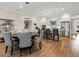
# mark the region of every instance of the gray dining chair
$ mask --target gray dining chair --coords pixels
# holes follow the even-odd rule
[[[38,45],[40,50],[42,47],[42,37],[38,36],[36,36],[35,39],[35,45]]]
[[[13,39],[11,35],[11,32],[4,32],[3,35],[5,43],[6,48],[5,52],[6,54],[9,47],[11,50],[11,56],[13,53],[13,46],[17,44],[15,43],[14,43],[12,39]]]
[[[32,34],[31,32],[26,32],[24,33],[17,33],[18,39],[19,37],[19,41],[20,53],[20,57],[22,54],[21,55],[22,52],[22,48],[29,48],[29,51],[31,54],[32,42],[31,40]]]

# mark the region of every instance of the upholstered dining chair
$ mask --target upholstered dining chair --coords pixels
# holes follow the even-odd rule
[[[17,44],[18,43],[13,42],[14,39],[12,38],[11,33],[12,32],[4,32],[3,35],[5,43],[6,48],[5,53],[6,53],[9,47],[11,50],[11,56],[13,53],[13,46]]]
[[[37,35],[35,38],[35,45],[38,45],[40,50],[42,47],[42,37],[41,37]]]
[[[22,32],[24,33],[17,33],[17,35],[19,39],[20,43],[19,41],[20,53],[20,57],[22,54],[21,55],[22,52],[22,48],[28,48],[30,53],[31,53],[32,44],[31,39],[32,33],[30,32],[24,32],[26,33]]]

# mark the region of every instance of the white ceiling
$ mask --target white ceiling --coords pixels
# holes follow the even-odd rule
[[[51,18],[51,14],[53,16],[59,16],[63,14],[63,13],[67,13],[72,15],[76,15],[79,14],[79,2],[30,2],[30,4],[26,4],[23,2],[0,2],[0,6],[3,7],[7,8],[11,10],[19,12],[29,16],[41,17],[49,17],[50,15]],[[65,11],[62,10],[63,8],[64,10]],[[48,16],[48,15],[49,15],[49,16]]]

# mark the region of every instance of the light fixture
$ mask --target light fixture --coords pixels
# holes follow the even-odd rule
[[[20,4],[19,8],[23,8],[22,4],[21,6]]]
[[[60,26],[56,27],[59,29],[62,27]]]
[[[29,4],[29,2],[25,2],[25,4]]]
[[[46,18],[43,18],[43,21],[46,21]]]
[[[66,9],[62,8],[62,12],[63,11]]]

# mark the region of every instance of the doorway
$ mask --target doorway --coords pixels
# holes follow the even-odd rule
[[[64,36],[68,36],[69,38],[70,34],[70,21],[65,21],[61,22],[61,35]]]

